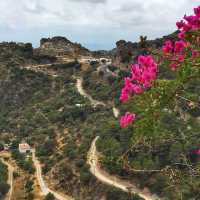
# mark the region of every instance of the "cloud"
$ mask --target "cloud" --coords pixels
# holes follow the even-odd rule
[[[121,39],[132,40],[137,40],[140,35],[144,34],[151,38],[159,37],[172,32],[176,29],[175,22],[182,17],[185,13],[190,14],[193,7],[200,3],[195,0],[175,0],[167,0],[153,0],[144,1],[138,0],[55,0],[17,0],[2,0],[0,3],[0,27],[4,27],[0,31],[0,36],[1,40],[9,39],[12,40],[27,40],[31,37],[33,42],[36,43],[36,38],[39,42],[39,37],[42,36],[62,35],[79,42],[82,42],[93,47],[96,43],[97,48],[112,48],[117,40]],[[8,34],[5,34],[6,30]]]
[[[95,3],[100,4],[98,3],[102,4],[100,3],[105,3],[108,1],[106,0],[70,0],[78,3],[93,3],[97,4]]]

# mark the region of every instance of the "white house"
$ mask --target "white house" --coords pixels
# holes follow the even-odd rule
[[[21,143],[20,145],[19,143],[19,152],[22,153],[29,153],[31,150],[31,148],[29,144],[25,143]]]

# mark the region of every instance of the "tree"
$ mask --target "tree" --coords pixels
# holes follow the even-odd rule
[[[4,146],[3,143],[0,143],[0,151],[3,151],[4,150]]]
[[[10,187],[7,183],[3,182],[0,182],[0,196],[4,196],[4,195],[8,193],[6,192],[8,192]]]
[[[33,184],[35,183],[31,180],[29,180],[25,183],[27,184],[25,186],[26,192],[30,193],[33,189]]]
[[[109,187],[107,192],[106,195],[106,199],[109,200],[142,200],[142,198],[141,198],[137,195],[131,193],[127,193],[122,191],[118,189]]]
[[[45,198],[44,200],[55,200],[55,196],[51,193],[48,193]]]
[[[89,166],[86,165],[82,167],[80,171],[80,181],[84,184],[90,183],[89,182],[92,177],[92,176],[89,170]]]
[[[29,194],[28,192],[27,199],[28,200],[34,200],[34,195],[31,191]]]

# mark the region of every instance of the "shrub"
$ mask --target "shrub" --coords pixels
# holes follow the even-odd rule
[[[45,200],[55,200],[55,198],[53,194],[52,193],[48,193],[44,199]]]
[[[8,192],[10,187],[7,183],[3,182],[0,182],[0,196],[4,196],[4,195],[8,193],[6,192]]]

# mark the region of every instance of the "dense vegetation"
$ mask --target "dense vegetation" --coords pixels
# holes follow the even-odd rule
[[[9,190],[9,187],[11,187],[7,184],[8,174],[7,166],[5,165],[0,161],[0,199],[2,199]]]

